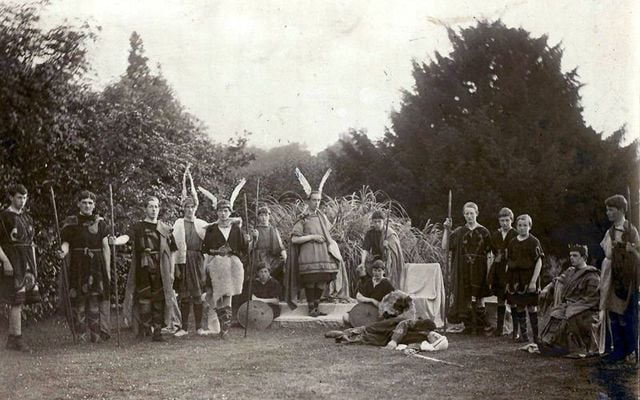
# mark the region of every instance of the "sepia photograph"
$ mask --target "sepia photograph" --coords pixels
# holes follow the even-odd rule
[[[453,0],[0,0],[0,399],[354,399],[640,400],[640,3],[630,0],[492,0],[481,2]]]

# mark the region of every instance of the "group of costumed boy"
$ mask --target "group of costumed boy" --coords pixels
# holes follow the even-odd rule
[[[242,231],[243,218],[232,217],[234,203],[246,180],[241,180],[227,201],[199,186],[199,190],[211,201],[219,219],[212,224],[195,217],[199,198],[188,166],[183,177],[182,206],[184,214],[172,227],[158,220],[160,201],[152,195],[144,200],[145,218],[131,226],[127,235],[115,239],[105,219],[94,213],[96,195],[86,190],[77,195],[79,212],[64,220],[58,256],[66,261],[65,289],[72,329],[82,340],[101,341],[110,339],[111,246],[129,241],[132,252],[123,306],[124,320],[140,337],[150,336],[153,341],[162,341],[167,331],[178,337],[186,335],[192,308],[197,335],[219,334],[224,340],[228,337],[233,316],[232,297],[246,295],[245,267],[241,261],[255,251],[257,263],[251,298],[271,305],[277,317],[280,299],[294,309],[304,293],[310,316],[321,317],[320,300],[327,298],[349,298],[347,271],[336,242],[330,237],[331,223],[320,209],[322,190],[331,170],[324,175],[316,191],[296,168],[295,174],[305,191],[306,202],[292,229],[287,253],[277,228],[269,223],[270,210],[267,206],[258,207],[256,227]],[[508,306],[513,317],[512,340],[528,343],[530,330],[535,349],[545,354],[580,356],[605,353],[611,361],[624,360],[636,351],[640,236],[635,227],[624,218],[629,204],[623,196],[615,195],[605,201],[607,215],[612,224],[601,243],[606,257],[600,269],[587,265],[588,251],[585,245],[571,245],[569,249],[570,266],[543,289],[539,286],[544,254],[539,240],[530,233],[534,221],[526,213],[516,218],[511,210],[503,207],[498,214],[499,228],[492,232],[477,222],[479,208],[470,201],[463,206],[465,225],[453,230],[449,217],[444,222],[443,248],[451,252],[453,302],[448,310],[448,332],[502,336],[505,332],[505,317]],[[356,298],[359,303],[370,303],[378,309],[378,321],[351,328],[348,315],[345,319],[346,328],[324,334],[340,343],[361,343],[395,348],[403,344],[424,350],[438,350],[448,347],[447,338],[438,333],[432,320],[417,316],[412,297],[400,291],[404,261],[399,237],[388,225],[388,217],[378,210],[370,214],[371,226],[363,241]],[[16,184],[9,189],[10,207],[0,212],[0,302],[9,304],[8,350],[31,351],[21,336],[21,306],[40,302],[33,221],[25,210],[27,188]],[[482,299],[492,295],[497,297],[497,325],[490,327]],[[543,307],[542,330],[538,329],[538,305]]]

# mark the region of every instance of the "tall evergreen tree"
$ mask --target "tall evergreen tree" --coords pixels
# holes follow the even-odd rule
[[[509,206],[517,213],[528,213],[534,218],[534,232],[558,252],[567,239],[587,240],[581,236],[594,237],[594,227],[602,222],[602,200],[611,193],[623,191],[627,182],[637,182],[637,147],[635,142],[622,149],[619,134],[606,141],[583,121],[577,69],[562,73],[562,45],[549,46],[547,36],[533,37],[525,30],[509,28],[499,22],[480,22],[475,26],[456,31],[449,29],[448,33],[453,49],[447,57],[437,53],[430,62],[413,62],[414,87],[404,91],[400,108],[391,114],[391,125],[383,140],[374,146],[356,134],[343,145],[343,154],[331,158],[345,188],[355,188],[361,184],[363,169],[369,164],[372,176],[389,177],[389,163],[377,163],[374,159],[382,157],[394,160],[402,174],[378,181],[374,188],[390,191],[390,195],[403,202],[414,219],[421,222],[428,218],[442,219],[446,212],[448,190],[452,189],[454,197],[454,218],[461,222],[460,208],[466,200],[479,203],[481,222],[493,227],[496,213],[502,206]],[[616,173],[607,167],[616,165]]]

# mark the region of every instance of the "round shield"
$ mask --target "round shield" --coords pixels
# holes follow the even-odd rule
[[[378,308],[370,303],[358,303],[348,312],[349,316],[349,321],[353,327],[364,326],[372,323],[378,321]]]
[[[252,300],[252,301],[243,303],[238,309],[237,316],[238,321],[243,328],[247,322],[247,304],[249,309],[248,316],[248,328],[252,329],[261,330],[266,329],[273,322],[273,311],[269,305],[260,301]]]

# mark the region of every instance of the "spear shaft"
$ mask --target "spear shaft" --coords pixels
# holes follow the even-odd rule
[[[68,259],[66,255],[62,260],[62,265],[60,270],[61,274],[61,286],[63,293],[63,301],[65,309],[66,318],[72,334],[73,343],[76,344],[77,339],[76,336],[75,328],[70,300],[68,277]],[[60,246],[62,245],[57,209],[53,187],[50,187],[50,193],[52,206],[54,214],[57,241]]]

